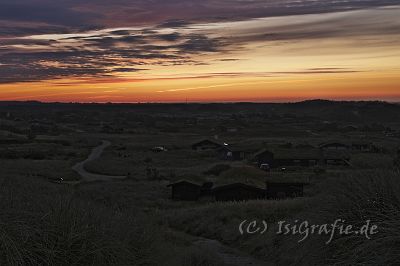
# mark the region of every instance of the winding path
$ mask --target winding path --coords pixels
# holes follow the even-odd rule
[[[104,140],[103,140],[101,145],[94,148],[90,154],[87,159],[73,166],[72,169],[78,173],[82,178],[79,182],[87,182],[102,181],[106,181],[118,179],[123,179],[128,178],[125,176],[115,176],[105,175],[88,172],[85,168],[85,164],[91,161],[93,161],[100,157],[103,152],[105,148],[109,147],[111,144],[111,142]]]

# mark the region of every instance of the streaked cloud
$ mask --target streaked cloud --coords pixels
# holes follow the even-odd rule
[[[278,16],[327,13],[340,11],[353,10],[382,6],[395,5],[400,3],[396,0],[268,0],[173,0],[155,0],[151,1],[143,0],[115,0],[111,1],[105,0],[90,0],[86,1],[70,0],[60,0],[56,1],[48,0],[1,0],[0,5],[0,25],[2,29],[0,35],[17,36],[24,35],[24,31],[29,34],[50,33],[60,33],[60,30],[71,32],[81,32],[89,29],[110,28],[114,27],[147,26],[157,23],[163,28],[178,28],[192,23],[245,20],[255,18]],[[13,27],[6,27],[12,23]]]
[[[207,54],[212,54],[217,57],[234,55],[238,52],[246,52],[246,45],[279,45],[283,47],[289,42],[297,42],[328,38],[348,40],[362,40],[364,46],[373,45],[385,45],[400,46],[400,22],[397,18],[400,14],[400,9],[393,7],[341,12],[321,15],[299,15],[287,17],[261,18],[232,22],[221,22],[186,24],[181,21],[172,21],[151,27],[133,27],[92,30],[78,33],[72,33],[43,34],[1,39],[0,46],[0,83],[8,83],[84,76],[107,77],[124,73],[132,73],[151,70],[152,66],[205,65],[213,63],[203,56]],[[232,58],[220,58],[221,61],[230,62]]]
[[[395,57],[400,59],[400,2],[396,0],[248,0],[136,0],[90,0],[86,1],[70,0],[1,0],[0,5],[0,84],[53,81],[56,86],[75,86],[87,83],[149,82],[176,81],[191,81],[209,79],[256,79],[280,76],[302,76],[335,75],[368,72],[384,72],[394,68]],[[196,90],[215,85],[200,85],[154,90],[160,92],[174,92]],[[257,81],[236,84],[258,84]],[[112,90],[101,97],[118,91]]]

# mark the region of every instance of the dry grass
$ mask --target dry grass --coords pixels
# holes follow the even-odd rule
[[[284,218],[289,217],[302,210],[304,203],[304,199],[295,199],[297,200],[274,201],[269,201],[261,200],[245,202],[227,202],[211,203],[195,208],[176,209],[168,212],[169,225],[174,228],[187,232],[192,235],[196,235],[218,240],[227,244],[234,246],[239,246],[245,239],[240,234],[238,229],[239,223],[245,219],[250,220],[258,219],[259,220],[265,220],[272,223]]]
[[[190,247],[190,243],[183,235],[176,235],[159,223],[157,218],[134,209],[121,209],[115,205],[109,206],[82,196],[79,192],[80,187],[73,189],[26,178],[14,178],[0,178],[0,207],[2,211],[0,215],[0,265],[23,266],[28,265],[155,265],[200,265],[195,259],[191,259],[187,264],[181,264],[189,258],[198,258],[197,254],[202,252]],[[88,190],[86,194],[96,192]],[[214,261],[211,257],[208,261]]]
[[[298,239],[291,237],[278,240],[279,246],[273,253],[271,257],[288,265],[397,265],[400,260],[400,185],[398,172],[382,171],[378,171],[370,173],[354,174],[344,179],[333,179],[326,183],[327,194],[316,199],[312,205],[300,216],[303,220],[307,220],[314,224],[332,223],[338,219],[343,219],[348,224],[359,227],[365,224],[367,220],[378,226],[378,234],[371,236],[370,240],[362,235],[348,235],[336,236],[330,244],[326,245],[327,236],[314,235],[301,244],[297,243]],[[289,253],[292,249],[297,249],[297,253]]]

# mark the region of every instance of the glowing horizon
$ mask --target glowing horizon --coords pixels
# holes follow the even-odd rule
[[[172,11],[168,18],[159,18],[156,10],[152,10],[153,20],[133,20],[129,17],[123,17],[111,22],[105,14],[100,25],[89,29],[85,28],[87,21],[72,25],[68,22],[34,21],[43,29],[38,31],[28,30],[25,22],[0,17],[0,26],[8,25],[8,30],[0,31],[0,100],[35,100],[49,102],[281,102],[311,99],[400,101],[400,20],[400,6],[392,5],[372,6],[349,6],[339,9],[333,4],[329,13],[325,9],[309,11],[311,1],[303,0],[303,6],[295,8],[281,7],[271,14],[272,7],[261,8],[262,1],[251,1],[254,7],[227,18],[208,17],[202,12],[218,15],[232,0],[223,0],[219,6],[214,1],[206,0],[204,10],[196,12],[187,7],[191,11],[184,18]],[[95,12],[104,12],[104,6],[98,5]],[[84,12],[83,6],[75,6],[73,10]],[[89,21],[99,23],[97,19],[90,17]],[[119,10],[116,5],[114,12]]]

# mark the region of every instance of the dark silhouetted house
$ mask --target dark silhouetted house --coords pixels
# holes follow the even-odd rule
[[[202,186],[201,187],[202,194],[203,193],[211,192],[214,184],[212,183],[214,182],[204,182]]]
[[[323,164],[329,166],[351,166],[350,161],[350,157],[347,152],[341,151],[330,150],[328,151],[324,151],[324,153]]]
[[[218,142],[206,139],[192,144],[192,149],[195,150],[199,151],[210,150],[216,150],[223,147],[225,145],[218,143]]]
[[[254,155],[254,161],[257,162],[258,166],[260,166],[263,164],[267,164],[271,166],[273,165],[274,157],[274,153],[271,152],[267,150],[262,150],[260,151]]]
[[[346,142],[336,142],[321,144],[319,147],[324,150],[331,151],[349,151],[368,152],[374,152],[380,150],[374,146],[373,143],[369,142],[358,141],[352,142],[348,141]]]
[[[352,150],[363,152],[370,152],[374,151],[374,145],[372,143],[362,142],[353,142],[351,145]]]
[[[274,155],[274,161],[272,167],[278,167],[291,166],[310,167],[315,166],[319,164],[322,157],[321,151],[317,149],[279,149]]]
[[[198,200],[201,194],[201,186],[197,184],[183,180],[175,183],[170,184],[166,187],[171,187],[172,189],[171,193],[171,197],[173,200],[177,200],[194,201]]]
[[[349,159],[342,158],[336,157],[328,157],[324,159],[324,164],[328,166],[351,166]]]
[[[292,166],[309,167],[314,166],[320,164],[322,158],[322,154],[320,150],[316,149],[278,149],[272,153],[272,151],[264,150],[256,154],[255,154],[254,158],[258,165],[268,164],[272,168]]]
[[[385,133],[385,134],[387,137],[391,137],[400,138],[400,131],[393,131],[389,132]]]
[[[210,202],[213,198],[213,190],[212,190],[214,185],[213,182],[204,182],[200,189],[200,196],[202,200],[210,200]]]
[[[333,142],[331,143],[326,143],[319,145],[319,149],[320,148],[324,150],[348,150],[352,147],[351,146],[344,143]]]
[[[304,195],[304,185],[306,185],[306,183],[285,183],[271,182],[267,182],[266,187],[266,194],[268,199],[283,199],[288,198],[303,197]]]
[[[231,145],[227,145],[229,146],[225,146],[220,149],[219,150],[220,158],[224,160],[227,160],[238,161],[246,159],[247,152],[242,148],[237,146]]]
[[[260,188],[248,185],[241,183],[233,183],[235,184],[230,184],[222,186],[217,187],[213,189],[213,193],[216,201],[242,201],[260,199],[265,199],[265,190]]]
[[[242,142],[226,145],[219,149],[219,154],[221,159],[225,160],[238,161],[244,160],[250,158],[255,152],[259,150],[259,144],[258,142],[250,141],[245,141],[247,142]]]

